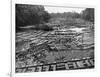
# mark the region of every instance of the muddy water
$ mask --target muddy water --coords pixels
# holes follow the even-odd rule
[[[70,30],[78,32],[83,32],[83,29],[87,29],[85,28],[70,28],[72,29],[68,29]]]

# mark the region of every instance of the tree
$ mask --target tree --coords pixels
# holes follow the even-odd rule
[[[42,5],[34,5],[20,4],[16,4],[16,29],[18,29],[18,28],[23,26],[32,25],[39,24],[44,22],[48,22],[48,21],[50,17],[50,14],[49,16],[48,11],[47,13]]]
[[[83,11],[82,12],[81,17],[86,20],[89,21],[94,22],[94,8],[87,8]]]

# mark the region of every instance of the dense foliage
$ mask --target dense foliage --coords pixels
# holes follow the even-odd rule
[[[87,8],[82,12],[81,16],[82,18],[88,21],[94,22],[94,8]]]
[[[80,14],[75,12],[66,12],[62,13],[51,13],[51,17],[58,18],[79,18],[80,16]]]
[[[48,21],[50,17],[50,14],[49,16],[48,11],[47,13],[42,5],[32,5],[20,4],[16,4],[16,28],[18,31],[19,27],[31,25],[34,25],[43,23],[48,22]]]
[[[92,24],[93,22],[94,24],[94,9],[92,8],[87,8],[80,13],[75,12],[71,12],[57,13],[53,13],[49,14],[51,15],[50,23],[56,23],[66,25],[66,27],[70,26],[68,27],[73,26],[81,27],[83,25],[87,25],[85,26],[89,25],[88,26]],[[91,24],[91,22],[92,22],[92,23]]]
[[[20,4],[16,4],[16,13],[15,11],[16,15],[16,31],[21,31],[25,30],[19,27],[33,26],[32,29],[39,30],[44,30],[48,31],[53,29],[53,28],[47,25],[44,24],[48,22],[51,24],[53,23],[56,24],[62,24],[66,26],[66,27],[70,26],[68,27],[73,26],[78,26],[85,25],[89,22],[94,22],[94,9],[92,8],[87,8],[80,13],[75,12],[71,12],[57,13],[49,13],[46,11],[45,10],[44,6],[40,5],[34,5]]]
[[[51,17],[50,22],[52,23],[56,23],[65,25],[66,27],[75,26],[79,26],[80,24],[80,26],[86,23],[85,20],[82,19],[80,13],[74,12],[65,12],[63,13],[51,13]]]

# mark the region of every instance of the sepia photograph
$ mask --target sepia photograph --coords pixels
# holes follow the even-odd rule
[[[78,7],[57,6],[47,5],[43,5],[23,4],[15,4],[15,72],[18,73],[28,73],[37,72],[56,71],[80,70],[89,69],[94,69],[95,65],[95,53],[94,48],[95,48],[94,44],[95,44],[94,40],[95,24],[95,15],[94,17],[95,10],[94,8]]]

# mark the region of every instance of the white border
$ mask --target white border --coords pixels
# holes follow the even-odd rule
[[[56,3],[48,2],[41,0],[40,2],[37,0],[12,0],[12,28],[11,26],[12,30],[11,32],[13,33],[11,33],[12,37],[12,49],[11,56],[12,54],[11,61],[12,59],[11,66],[11,76],[14,77],[18,77],[16,76],[22,77],[27,76],[25,77],[29,76],[27,77],[31,76],[29,77],[36,76],[41,76],[39,75],[44,76],[48,77],[46,76],[51,74],[51,75],[55,74],[54,75],[58,73],[58,74],[61,73],[63,73],[61,74],[65,76],[66,73],[70,76],[69,74],[82,73],[82,71],[84,75],[84,73],[88,73],[93,72],[98,70],[96,70],[97,68],[96,66],[96,69],[93,69],[89,70],[91,69],[79,70],[64,71],[53,71],[52,73],[50,72],[43,72],[45,73],[41,72],[27,73],[21,73],[15,74],[15,4],[25,4],[40,5],[46,5],[59,6],[74,7],[78,7],[91,8],[95,8],[96,11],[96,7],[93,5],[94,6],[88,5],[82,5],[76,4],[78,5],[74,4],[69,4],[65,3],[61,4],[62,3]]]

